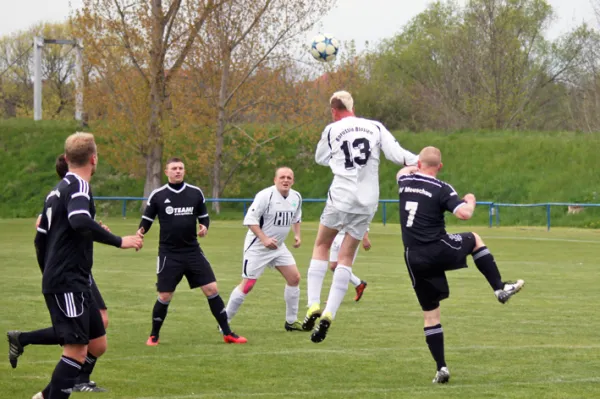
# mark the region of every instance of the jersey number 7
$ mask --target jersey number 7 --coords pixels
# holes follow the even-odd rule
[[[413,224],[414,220],[418,207],[419,203],[414,201],[407,201],[405,205],[405,210],[409,212],[408,218],[407,220],[406,227],[411,227]]]
[[[345,169],[354,169],[356,164],[363,166],[366,164],[371,154],[370,144],[367,138],[362,137],[355,139],[352,143],[352,147],[351,149],[349,141],[344,141],[341,146],[342,151],[344,152],[345,158]],[[352,148],[359,150],[359,156],[352,157]]]

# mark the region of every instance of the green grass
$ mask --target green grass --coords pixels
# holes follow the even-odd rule
[[[594,230],[522,228],[455,227],[452,231],[473,230],[480,233],[493,252],[505,278],[525,278],[526,288],[506,305],[500,305],[471,261],[468,269],[449,273],[451,297],[443,302],[442,317],[451,382],[445,386],[431,385],[435,368],[423,338],[422,317],[404,265],[398,226],[372,225],[373,250],[360,253],[354,271],[370,283],[361,302],[355,304],[351,287],[325,342],[313,345],[306,333],[284,332],[283,279],[275,272],[266,272],[232,323],[235,330],[249,339],[248,345],[225,345],[220,339],[205,299],[199,291],[190,291],[183,281],[173,301],[157,348],[144,346],[149,331],[151,309],[156,297],[154,289],[158,229],[152,229],[140,253],[96,245],[94,273],[109,308],[108,352],[99,360],[93,378],[111,391],[101,396],[105,399],[277,398],[282,397],[339,398],[600,398],[600,345],[597,340],[600,323],[595,312],[599,300],[600,232]],[[40,289],[40,277],[32,249],[33,219],[0,219],[0,260],[2,303],[0,329],[34,329],[48,326],[49,319]],[[6,360],[0,363],[0,390],[2,398],[28,398],[45,386],[60,355],[59,347],[27,347],[15,371]],[[241,249],[245,231],[239,220],[232,222],[216,221],[202,245],[215,270],[224,300],[241,278]],[[303,246],[294,253],[304,279],[317,226],[309,223],[303,225]],[[106,219],[116,233],[122,234],[135,231],[137,219]],[[305,303],[305,280],[302,284],[301,313]],[[329,273],[324,285],[324,297],[332,278]],[[73,394],[74,398],[95,395]]]

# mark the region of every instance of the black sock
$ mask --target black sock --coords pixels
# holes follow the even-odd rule
[[[211,311],[213,315],[217,321],[224,335],[228,335],[232,333],[228,323],[226,310],[225,305],[222,299],[218,293],[212,296],[207,297]]]
[[[56,335],[52,326],[48,328],[27,332],[22,332],[19,336],[19,341],[23,347],[31,344],[38,345],[56,345],[60,344],[60,340]]]
[[[54,370],[50,384],[49,394],[48,397],[54,399],[65,399],[69,398],[78,376],[82,368],[82,364],[75,360],[62,355],[61,359]]]
[[[496,264],[493,256],[487,247],[483,246],[473,253],[472,256],[475,263],[480,272],[485,276],[488,282],[494,291],[498,290],[503,289],[504,285],[501,279],[500,273]]]
[[[446,367],[444,349],[444,343],[443,330],[441,324],[437,324],[437,325],[429,327],[424,328],[425,337],[430,351],[437,365],[438,372],[442,367]]]
[[[152,323],[152,331],[150,335],[158,338],[160,330],[165,319],[168,311],[169,302],[164,303],[158,298],[153,308]]]
[[[90,383],[90,376],[93,371],[97,358],[88,352],[84,363],[82,367],[81,372],[77,380],[77,384],[86,383]]]

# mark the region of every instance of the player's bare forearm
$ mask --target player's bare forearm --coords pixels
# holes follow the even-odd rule
[[[399,170],[396,176],[396,179],[397,181],[400,176],[405,175],[412,174],[418,171],[418,167],[415,165],[410,165],[412,166],[407,166]]]
[[[476,205],[476,197],[472,194],[467,194],[463,199],[466,204],[461,206],[456,210],[455,214],[459,219],[466,220],[470,219],[473,215]]]
[[[302,242],[301,238],[300,227],[300,222],[292,224],[292,229],[294,233],[294,248],[298,248],[300,247]]]

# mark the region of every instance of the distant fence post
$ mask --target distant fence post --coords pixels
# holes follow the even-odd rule
[[[550,204],[546,204],[546,208],[547,224],[547,231],[550,231],[551,221],[551,208]]]
[[[384,227],[386,225],[387,211],[386,203],[384,200],[383,204],[382,215],[383,223]]]
[[[489,205],[489,227],[490,229],[493,225],[493,217],[495,212],[494,211],[494,205],[495,204],[491,203]]]
[[[247,204],[244,200],[243,205],[243,215],[245,218],[245,216],[247,212]]]
[[[499,207],[497,204],[494,205],[495,213],[496,227],[499,227],[500,220],[500,216]]]
[[[123,199],[122,204],[122,216],[124,220],[126,217],[126,211],[127,199]]]

